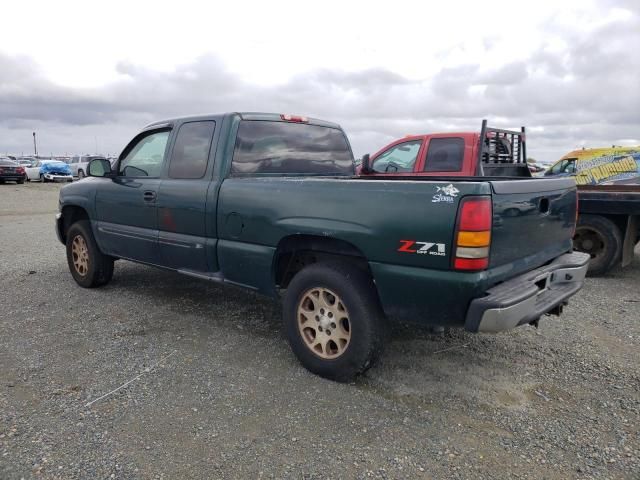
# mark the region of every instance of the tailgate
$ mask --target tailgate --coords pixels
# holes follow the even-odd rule
[[[491,181],[493,196],[493,226],[490,259],[490,268],[513,264],[508,271],[510,276],[529,269],[536,268],[572,248],[572,239],[576,217],[576,187],[573,178],[540,178],[520,180]]]

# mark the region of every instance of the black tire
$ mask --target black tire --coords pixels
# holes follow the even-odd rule
[[[24,184],[25,180],[24,178],[22,179],[17,180],[17,184]]]
[[[43,174],[40,174],[40,180],[42,183],[46,183],[47,181]]]
[[[71,274],[78,285],[85,288],[92,288],[102,286],[108,283],[112,279],[114,267],[114,260],[112,257],[105,255],[100,251],[93,235],[89,220],[80,220],[71,225],[66,234],[66,248],[68,264]],[[76,241],[76,237],[80,237],[86,247],[86,264],[83,268],[79,268],[75,263],[77,256],[74,251],[74,241]],[[81,244],[81,239],[77,241]]]
[[[318,375],[338,382],[350,382],[372,366],[382,353],[385,334],[385,321],[374,284],[369,276],[356,268],[349,265],[333,263],[318,263],[306,267],[293,278],[288,287],[283,301],[283,317],[287,336],[292,350],[305,368]],[[314,352],[305,340],[302,332],[298,320],[298,308],[312,290],[320,288],[335,292],[335,304],[342,303],[348,315],[348,329],[350,338],[341,354],[335,358],[322,358]],[[324,347],[328,352],[331,338]]]
[[[588,271],[588,276],[596,276],[603,275],[618,263],[621,257],[623,240],[621,232],[615,223],[605,217],[599,215],[581,214],[579,217],[575,235],[573,241],[574,249],[591,255]]]

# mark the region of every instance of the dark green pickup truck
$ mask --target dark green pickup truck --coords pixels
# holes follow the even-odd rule
[[[560,313],[568,298],[581,289],[589,256],[571,251],[576,213],[576,189],[572,179],[475,177],[410,178],[356,178],[351,148],[339,125],[298,116],[251,113],[232,113],[175,119],[149,125],[130,142],[113,166],[102,158],[90,162],[87,178],[61,189],[56,231],[66,250],[71,275],[82,287],[96,287],[110,282],[116,258],[162,267],[205,280],[242,286],[282,300],[285,328],[293,351],[308,369],[327,378],[346,381],[367,369],[381,352],[387,321],[394,319],[410,320],[421,324],[463,327],[472,332],[495,332],[526,324],[536,324],[543,314]]]

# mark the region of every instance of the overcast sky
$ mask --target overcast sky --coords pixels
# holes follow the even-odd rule
[[[31,131],[37,131],[40,154],[89,153],[117,154],[145,123],[172,116],[225,111],[270,111],[308,115],[338,122],[346,129],[356,155],[372,152],[401,135],[443,131],[478,131],[482,117],[501,127],[528,126],[528,154],[541,161],[552,161],[579,146],[640,145],[640,0],[600,1],[470,2],[450,0],[444,2],[250,1],[218,2],[172,1],[20,1],[3,3],[0,31],[0,153],[33,153]]]

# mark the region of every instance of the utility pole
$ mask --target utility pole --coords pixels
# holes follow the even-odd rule
[[[34,149],[35,157],[39,156],[38,155],[37,148],[36,137],[36,133],[34,130],[33,135]]]

